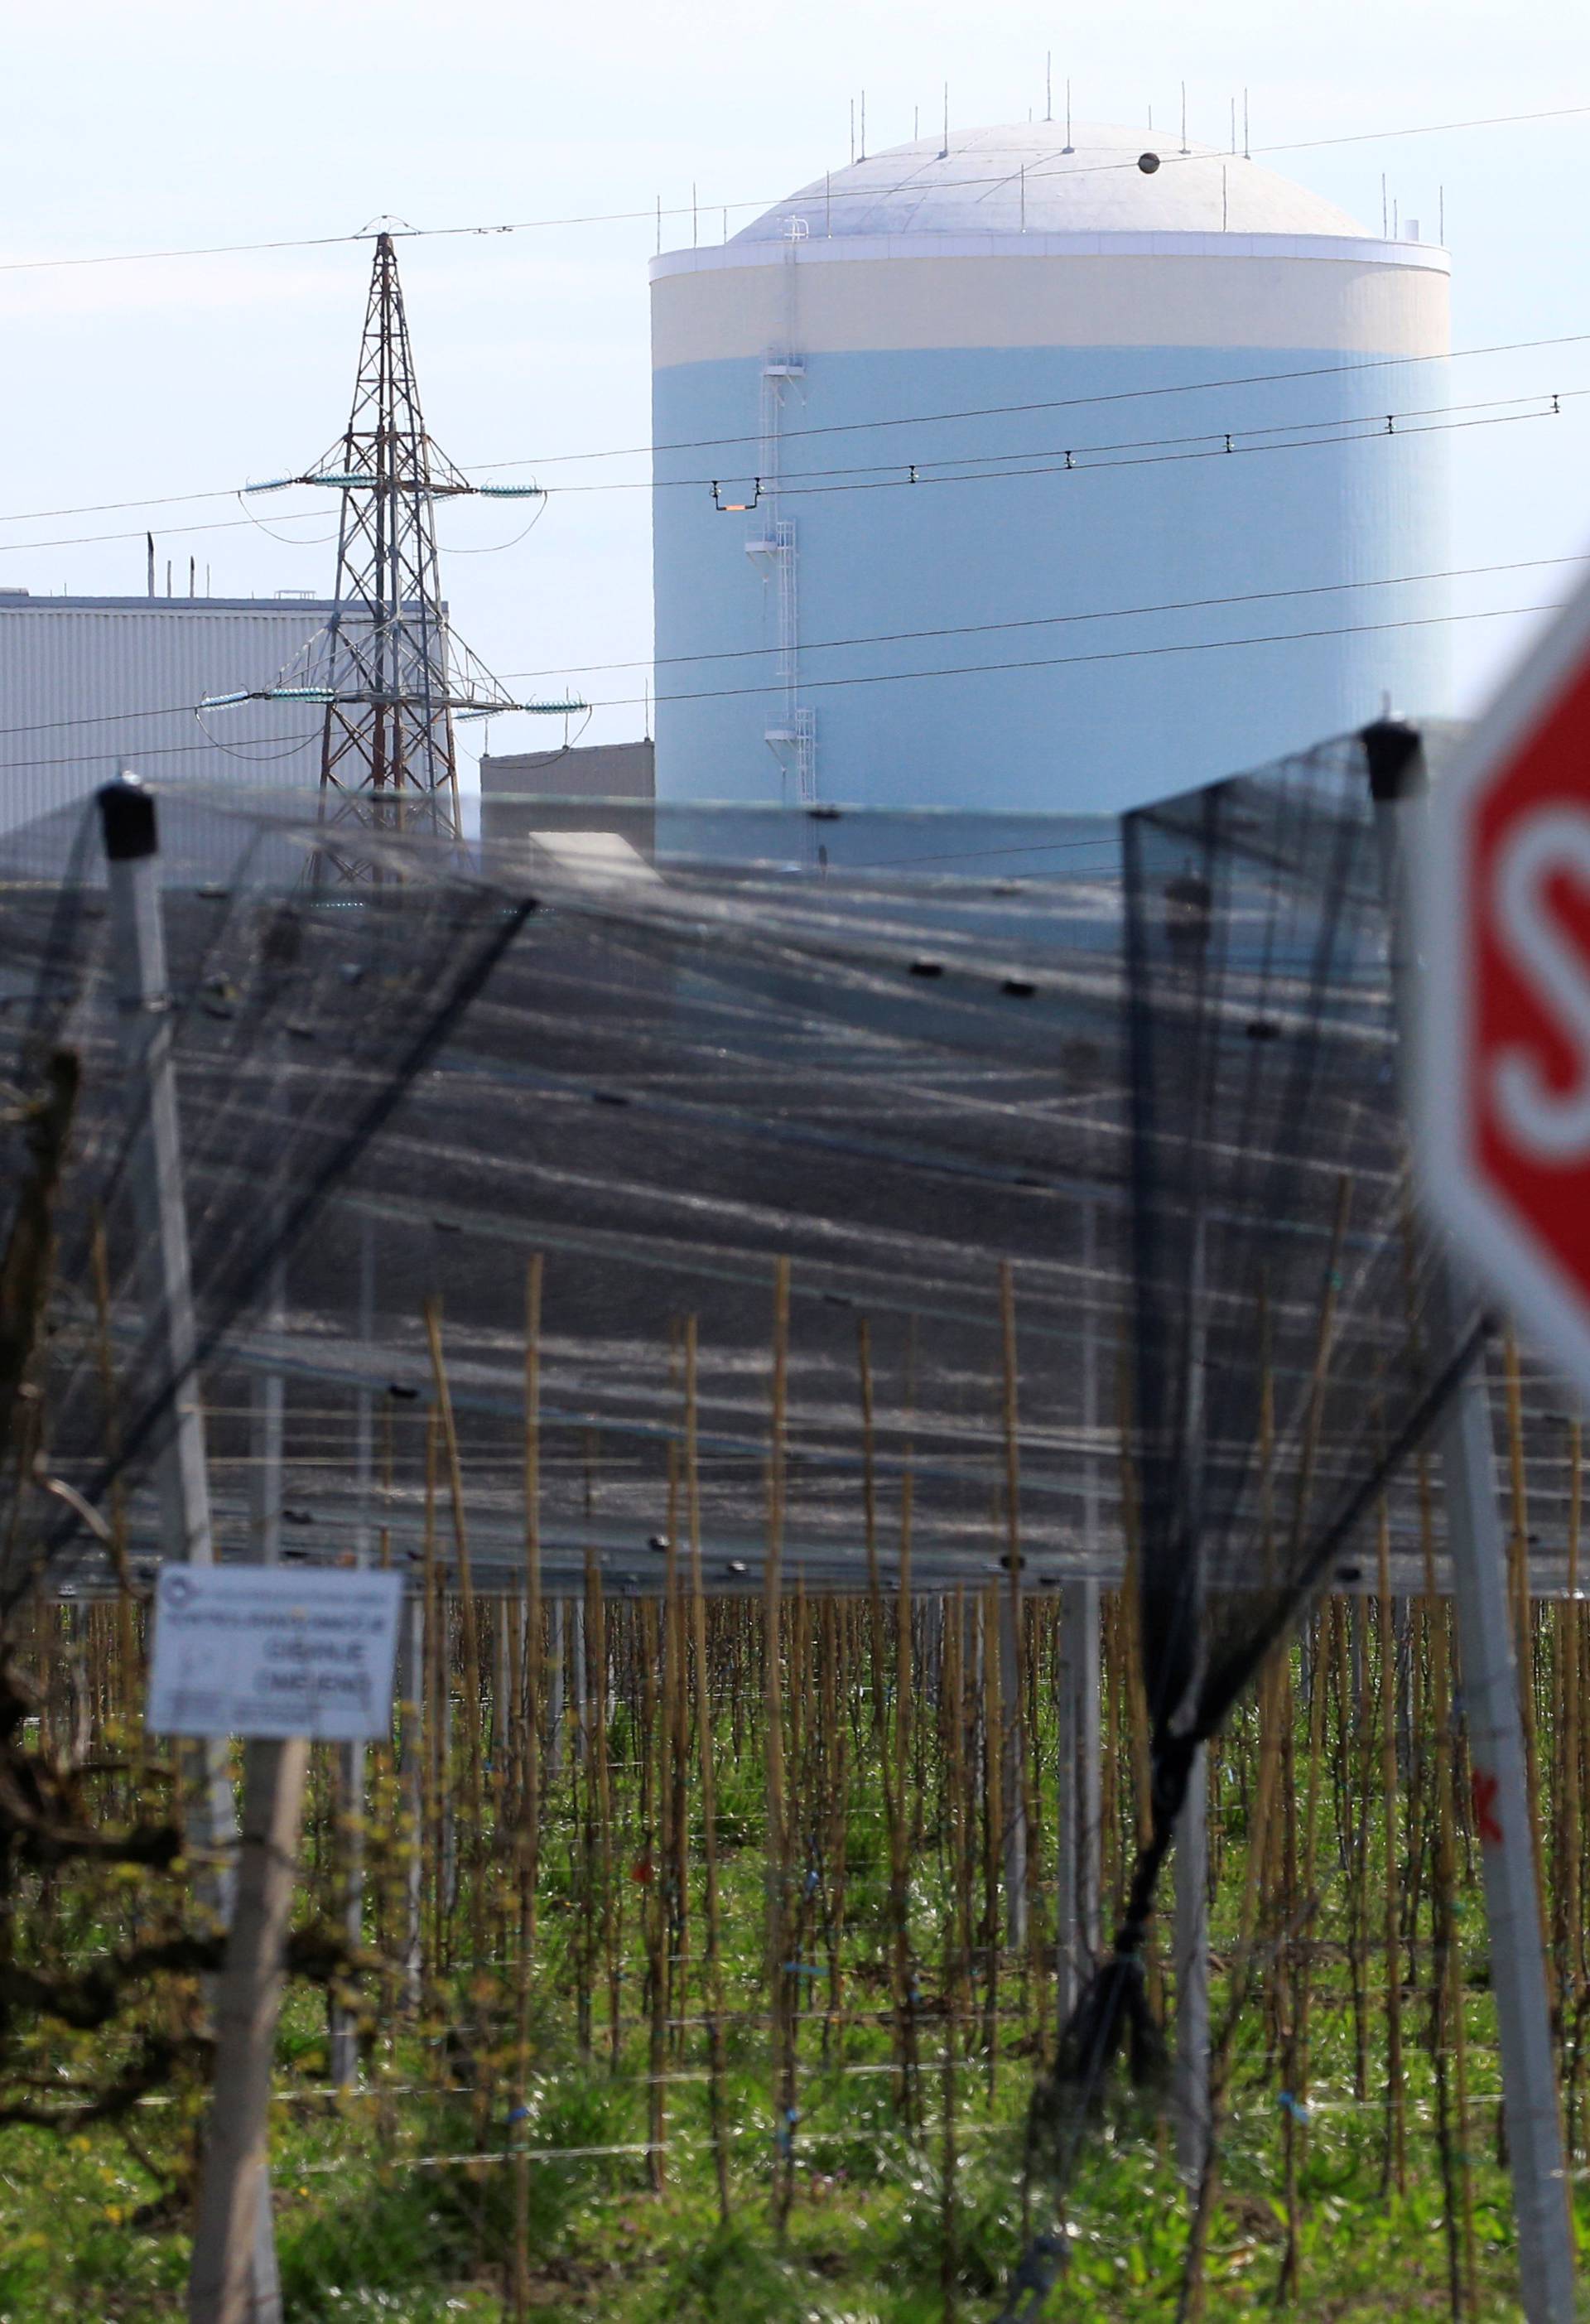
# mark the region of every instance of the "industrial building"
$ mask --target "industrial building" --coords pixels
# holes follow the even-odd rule
[[[309,704],[243,703],[201,719],[198,708],[206,696],[273,685],[304,656],[337,607],[308,593],[285,592],[274,598],[37,596],[14,588],[0,594],[0,830],[6,830],[86,796],[124,768],[162,783],[179,779],[312,788],[319,781],[323,713]]]
[[[660,254],[652,263],[658,802],[692,798],[972,807],[1018,813],[1117,810],[1354,726],[1391,701],[1415,714],[1446,707],[1442,629],[1439,575],[1447,562],[1444,467],[1448,258],[1409,221],[1396,240],[1371,235],[1337,208],[1243,156],[1121,129],[1047,122],[923,138],[816,180],[722,244]]]
[[[615,835],[648,859],[654,851],[655,748],[649,737],[628,742],[547,752],[485,754],[480,760],[481,835],[488,844],[513,844],[548,832],[596,832]]]

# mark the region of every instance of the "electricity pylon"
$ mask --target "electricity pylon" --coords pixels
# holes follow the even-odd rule
[[[319,783],[321,822],[345,833],[315,853],[312,881],[379,881],[381,850],[361,842],[360,833],[421,832],[446,842],[461,838],[454,721],[520,709],[560,713],[585,707],[575,702],[517,703],[450,631],[441,590],[434,513],[437,502],[464,497],[540,498],[538,486],[473,484],[433,444],[423,421],[392,235],[378,234],[353,407],[345,435],[316,468],[250,489],[269,492],[303,484],[331,488],[341,494],[335,612],[300,667],[276,687],[209,699],[205,708],[258,698],[325,704]]]

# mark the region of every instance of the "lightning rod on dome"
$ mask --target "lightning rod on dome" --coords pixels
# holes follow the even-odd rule
[[[942,143],[939,159],[947,160],[949,153],[949,89],[947,81],[943,88],[943,122]]]
[[[1046,123],[1052,122],[1052,51],[1046,51],[1045,74],[1046,104],[1044,118]]]
[[[1066,113],[1066,140],[1062,152],[1066,154],[1071,154],[1074,150],[1071,138],[1071,84],[1069,77],[1066,82],[1065,109]]]
[[[1180,151],[1182,156],[1188,155],[1190,151],[1187,140],[1187,120],[1186,85],[1183,79],[1181,84],[1181,141]]]
[[[1251,160],[1251,150],[1249,130],[1249,94],[1245,85],[1243,90],[1243,158]]]

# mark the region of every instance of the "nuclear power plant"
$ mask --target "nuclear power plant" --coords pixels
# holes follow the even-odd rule
[[[1256,2317],[1588,2324],[1578,2264],[1590,2215],[1590,1608],[1585,1605],[1590,1371],[1590,588],[1566,452],[1590,375],[1544,154],[1590,124],[1566,57],[1530,92],[1521,23],[1493,42],[1493,93],[1418,26],[1418,96],[1397,90],[1393,12],[1359,48],[1199,14],[1199,63],[1272,44],[1290,104],[1222,151],[1145,127],[1083,127],[1045,57],[1043,119],[869,147],[862,96],[844,168],[765,163],[800,102],[787,23],[745,22],[704,65],[661,23],[560,37],[486,10],[478,108],[468,10],[300,123],[281,211],[269,208],[303,59],[247,24],[246,90],[108,53],[125,151],[85,111],[50,230],[55,121],[23,160],[38,197],[0,261],[18,406],[0,551],[73,553],[0,590],[0,2324],[311,2324],[314,2319],[1046,2324]],[[1492,166],[1449,180],[1474,303],[1449,345],[1447,180],[1408,217],[1389,174],[1449,136]],[[1505,629],[1555,616],[1469,724],[1452,715],[1446,640],[1473,703]],[[1021,22],[970,18],[944,68],[988,78]],[[1379,180],[1367,221],[1265,167],[1257,152],[1344,189]],[[922,45],[851,11],[850,59]],[[818,95],[836,24],[800,23]],[[652,427],[639,294],[650,262]]]
[[[1043,812],[1117,810],[1346,729],[1383,709],[1443,709],[1442,582],[1447,556],[1444,464],[1448,257],[1412,224],[1391,239],[1243,155],[1107,127],[1046,122],[923,138],[816,179],[719,245],[666,252],[652,262],[657,797]]]

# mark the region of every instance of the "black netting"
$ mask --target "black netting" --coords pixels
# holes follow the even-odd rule
[[[300,880],[320,843],[308,818],[256,816],[188,797],[165,819],[163,925],[170,997],[144,1013],[125,1007],[95,804],[7,836],[0,862],[6,919],[5,1014],[15,1139],[34,1139],[35,1093],[49,1086],[52,1057],[71,1056],[78,1083],[64,1175],[52,1200],[55,1260],[42,1416],[22,1461],[23,1500],[46,1470],[98,1506],[115,1480],[142,1477],[166,1436],[175,1386],[169,1312],[146,1268],[150,1222],[139,1206],[137,1148],[148,1128],[147,1093],[126,1069],[126,1024],[172,1043],[179,1067],[182,1176],[199,1364],[247,1320],[280,1258],[290,1253],[425,1065],[514,932],[521,907],[496,888],[451,873],[440,862],[329,901]],[[10,1602],[78,1531],[71,1514],[12,1527],[1,1581]],[[25,1153],[13,1156],[14,1201],[25,1202],[37,1174]]]
[[[1218,1718],[1386,1448],[1396,1447],[1441,1360],[1420,1336],[1423,1256],[1407,1231],[1374,836],[1356,746],[1321,752],[1126,820],[1004,829],[998,818],[844,817],[814,866],[804,818],[658,810],[657,864],[603,865],[559,843],[453,856],[394,841],[395,875],[377,889],[308,890],[315,827],[294,804],[185,797],[166,804],[166,916],[195,1277],[209,1365],[216,1526],[223,1554],[248,1549],[257,1383],[283,1382],[286,1485],[309,1555],[341,1554],[374,1522],[410,1546],[422,1522],[422,1433],[400,1424],[434,1392],[423,1306],[442,1300],[478,1560],[520,1572],[523,1288],[529,1254],[545,1253],[545,1542],[573,1574],[594,1545],[620,1585],[649,1587],[680,1416],[675,1339],[687,1314],[700,1331],[703,1528],[719,1578],[756,1586],[765,1521],[768,1338],[775,1261],[792,1261],[789,1557],[816,1584],[857,1573],[857,1319],[871,1323],[885,1483],[910,1469],[923,1586],[997,1570],[1005,1542],[998,1268],[1013,1267],[1020,1351],[1021,1533],[1030,1586],[1122,1563],[1121,1358],[1128,1354],[1149,1699],[1165,1738]],[[53,1038],[69,1038],[85,1064],[72,1167],[64,1191],[49,1440],[57,1468],[89,1494],[148,1437],[163,1398],[124,1183],[128,1140],[100,860],[78,816],[11,838],[4,881],[12,1074],[21,1086]],[[330,1457],[362,1407],[398,1403],[388,1479]],[[110,1313],[97,1310],[90,1253],[97,1220],[110,1257]],[[108,1322],[122,1404],[112,1426],[96,1348]],[[160,1552],[154,1502],[134,1491],[129,1517],[144,1554]],[[319,1224],[277,1278],[271,1263],[313,1211]],[[1397,1560],[1418,1556],[1412,1516],[1397,1504]]]
[[[1131,1108],[1135,1549],[1142,1666],[1150,1724],[1152,1831],[1137,1862],[1113,1950],[1062,2035],[1056,2083],[1041,2096],[1040,2122],[1068,2092],[1091,2099],[1117,2047],[1126,2045],[1140,2079],[1163,2064],[1144,1994],[1142,1953],[1157,1883],[1200,1744],[1215,1733],[1264,1659],[1326,1582],[1357,1579],[1350,1555],[1360,1520],[1410,1491],[1404,1467],[1480,1343],[1472,1318],[1450,1342],[1438,1250],[1414,1212],[1397,1088],[1398,1043],[1391,983],[1386,853],[1397,848],[1395,820],[1377,825],[1359,741],[1253,777],[1227,782],[1127,817],[1123,846]]]
[[[1381,854],[1360,741],[1346,742],[1113,822],[657,809],[651,853],[581,843],[566,803],[522,842],[461,850],[383,835],[357,888],[305,880],[321,841],[303,802],[186,795],[162,801],[170,1007],[217,1554],[256,1556],[290,1524],[296,1555],[470,1562],[478,1585],[517,1591],[526,1579],[526,1291],[540,1266],[537,1551],[547,1591],[572,1593],[594,1557],[610,1589],[654,1591],[680,1525],[686,1318],[698,1336],[700,1521],[710,1589],[761,1587],[775,1467],[785,1575],[816,1591],[863,1587],[876,1488],[887,1541],[925,1593],[1006,1574],[1013,1541],[1027,1591],[1081,1572],[1134,1580],[1151,1738],[1151,1830],[1113,1952],[1063,2036],[1054,2083],[1074,2129],[1124,2037],[1144,2069],[1155,2052],[1140,1969],[1145,1927],[1193,1756],[1319,1587],[1355,1579],[1360,1521],[1384,1511],[1394,1588],[1422,1587],[1431,1553],[1406,1462],[1473,1350],[1438,1335],[1435,1256],[1413,1213],[1402,1148]],[[87,1588],[173,1553],[151,1471],[173,1402],[167,1316],[152,1293],[133,1188],[142,1115],[129,1107],[111,921],[93,819],[75,814],[8,835],[0,853],[0,951],[13,1259],[30,1250],[49,1297],[15,1452],[0,1587],[11,1604],[48,1563]],[[1523,1424],[1537,1512],[1567,1489],[1533,1375]],[[771,1333],[781,1262],[791,1296],[786,1430],[770,1459]],[[436,1414],[445,1392],[458,1428],[446,1526],[439,1525]],[[77,1091],[63,1165],[49,1148],[66,1059]],[[37,1267],[46,1193],[54,1271]]]
[[[166,911],[184,1145],[222,1554],[246,1554],[257,1527],[257,1391],[269,1379],[283,1404],[283,1491],[311,1557],[368,1544],[373,1523],[412,1549],[423,1523],[423,1412],[435,1392],[423,1308],[441,1300],[476,1561],[506,1582],[522,1572],[522,1370],[526,1264],[544,1253],[544,1544],[555,1574],[596,1547],[618,1586],[652,1587],[681,1420],[676,1340],[686,1314],[700,1333],[703,1534],[718,1580],[757,1586],[766,1518],[768,1348],[775,1261],[791,1260],[788,1558],[817,1585],[855,1580],[860,1446],[856,1326],[871,1325],[881,1479],[913,1477],[914,1547],[924,1588],[997,1571],[1006,1542],[998,1270],[1013,1268],[1020,1356],[1020,1532],[1028,1587],[1123,1563],[1120,1416],[1131,1408],[1149,1699],[1163,1739],[1199,1732],[1223,1708],[1411,1422],[1443,1360],[1420,1335],[1424,1256],[1407,1229],[1374,834],[1356,745],[1320,752],[1117,824],[1003,826],[997,817],[830,820],[817,865],[805,818],[658,810],[656,864],[593,861],[563,843],[451,855],[394,840],[395,876],[377,889],[311,891],[301,880],[315,827],[292,803],[184,798],[166,804]],[[111,994],[102,865],[78,817],[13,837],[5,879],[12,1075],[21,1085],[54,1034],[78,1047],[85,1074],[62,1216],[50,1429],[52,1463],[90,1497],[148,1434],[161,1399],[124,1180],[129,1136]],[[391,1425],[387,1470],[339,1458],[373,1402]],[[142,1554],[159,1554],[159,1516],[133,1463],[128,1520]],[[1413,1512],[1394,1498],[1393,1555],[1411,1579],[1420,1554]],[[100,1219],[110,1262],[109,1315],[97,1310],[89,1251]],[[98,1341],[113,1337],[120,1410],[106,1412]],[[318,1223],[276,1276],[271,1262],[313,1210]]]
[[[1454,1351],[1432,1344],[1425,1322],[1434,1252],[1413,1216],[1400,1113],[1380,846],[1356,745],[1255,779],[1231,781],[1127,818],[1125,848],[1133,1133],[1134,1342],[1144,1662],[1155,1731],[1196,1738],[1213,1731],[1302,1590],[1326,1578],[1326,1561],[1429,1415]]]

